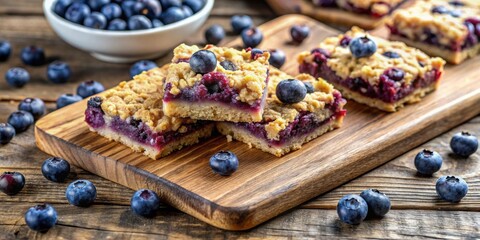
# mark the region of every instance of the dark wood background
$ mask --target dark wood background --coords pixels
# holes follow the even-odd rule
[[[467,130],[480,136],[480,116],[428,142],[369,173],[249,231],[241,232],[226,232],[210,226],[169,206],[163,206],[155,219],[145,219],[133,215],[129,209],[129,201],[133,191],[74,167],[69,181],[80,178],[90,179],[98,188],[98,199],[91,208],[80,208],[69,206],[64,196],[67,183],[59,184],[47,181],[40,173],[41,162],[49,157],[35,147],[32,129],[19,135],[8,145],[0,145],[0,171],[20,171],[26,176],[27,184],[20,194],[12,197],[0,194],[0,239],[31,238],[91,238],[96,239],[157,238],[161,239],[172,238],[323,238],[343,237],[354,238],[480,238],[480,157],[478,153],[468,159],[459,159],[451,154],[448,146],[450,138],[456,131]],[[116,65],[99,62],[88,55],[73,48],[57,38],[42,15],[41,0],[0,0],[0,38],[9,40],[14,46],[14,56],[6,63],[0,63],[0,77],[9,67],[22,66],[19,57],[20,48],[32,44],[44,47],[48,56],[54,59],[59,58],[70,63],[74,72],[73,82],[63,85],[53,85],[46,80],[45,67],[27,68],[33,76],[32,81],[23,89],[13,89],[7,86],[4,80],[0,80],[0,122],[5,122],[9,114],[17,108],[18,101],[26,97],[40,97],[47,102],[51,111],[54,107],[53,101],[62,93],[74,92],[77,84],[82,81],[92,79],[100,81],[107,87],[112,87],[122,80],[128,79],[128,65]],[[384,219],[369,219],[357,227],[340,223],[334,209],[339,198],[348,193],[357,193],[367,188],[377,188],[385,192],[392,200],[393,209]],[[212,15],[205,26],[218,22],[229,30],[229,18],[234,14],[249,14],[259,24],[277,17],[265,2],[257,0],[242,1],[234,0],[217,0]],[[29,207],[42,202],[52,203],[59,213],[59,223],[46,234],[29,231],[22,216]],[[437,176],[454,174],[464,177],[470,186],[470,192],[460,204],[447,204],[436,197],[434,185]],[[417,176],[413,164],[413,156],[423,148],[429,148],[440,152],[444,158],[443,169],[432,178]],[[188,43],[203,43],[203,30],[190,39]],[[156,61],[159,65],[169,61],[170,55]],[[226,42],[235,36],[229,36]]]

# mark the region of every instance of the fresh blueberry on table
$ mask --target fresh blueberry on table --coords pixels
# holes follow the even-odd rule
[[[215,70],[217,65],[217,60],[216,55],[212,51],[206,50],[201,50],[196,52],[192,55],[192,56],[189,62],[191,69],[196,73],[201,74],[205,74],[211,72]]]
[[[307,90],[307,93],[311,93],[315,92],[315,90],[312,83],[310,82],[304,82],[305,86]]]
[[[22,60],[24,64],[32,66],[39,66],[44,64],[45,62],[45,54],[43,48],[38,47],[34,46],[28,46],[24,48],[23,48],[21,52],[21,60]]]
[[[7,123],[0,123],[0,144],[6,144],[10,142],[12,140],[16,133],[14,127]]]
[[[424,149],[416,155],[414,162],[416,168],[419,173],[426,175],[431,175],[436,172],[441,168],[443,161],[443,159],[439,153],[430,150]]]
[[[310,28],[306,25],[293,25],[290,30],[290,32],[293,42],[300,44],[310,35]]]
[[[7,121],[10,125],[14,127],[17,134],[26,131],[34,122],[34,118],[32,114],[28,112],[21,110],[14,112],[10,114]]]
[[[56,224],[57,220],[57,213],[55,209],[51,205],[47,204],[40,204],[33,207],[29,208],[25,214],[25,222],[29,228],[35,231],[42,232],[46,232],[50,229]]]
[[[133,64],[131,68],[130,69],[130,76],[133,80],[134,76],[135,76],[142,73],[142,72],[150,70],[154,68],[158,67],[156,63],[152,61],[146,60],[142,60]]]
[[[394,59],[396,58],[400,58],[400,55],[396,52],[391,51],[387,51],[383,53],[384,56],[388,58]]]
[[[160,15],[162,11],[162,7],[158,1],[159,0],[137,0],[134,6],[134,11],[139,14],[147,17],[152,20],[157,18],[161,16]]]
[[[468,192],[468,185],[465,180],[460,177],[450,176],[442,176],[437,180],[436,185],[436,191],[439,197],[446,201],[453,202],[459,202],[465,197]]]
[[[108,21],[110,21],[114,19],[121,18],[122,14],[122,8],[116,3],[111,3],[104,5],[101,10],[101,13],[105,16]]]
[[[369,57],[373,55],[376,51],[377,49],[377,45],[374,40],[373,40],[367,36],[363,36],[365,37],[359,37],[355,38],[351,41],[349,46],[350,50],[355,58],[360,58]]]
[[[161,19],[163,23],[168,24],[174,23],[184,19],[185,17],[185,15],[183,11],[180,7],[171,7],[169,8],[161,14]]]
[[[225,176],[229,176],[235,172],[238,168],[239,164],[239,161],[237,157],[233,152],[227,151],[220,151],[212,156],[210,159],[210,166],[214,172],[220,175]]]
[[[341,221],[348,224],[356,225],[361,223],[366,217],[368,213],[369,209],[367,204],[365,200],[361,197],[353,194],[350,194],[345,196],[340,199],[337,205],[337,213]]]
[[[46,108],[45,104],[42,99],[36,98],[26,98],[20,102],[18,106],[18,110],[22,110],[31,113],[35,120],[37,120],[41,117],[46,114]]]
[[[89,6],[84,3],[80,2],[74,2],[74,3],[70,5],[65,13],[65,19],[71,22],[79,24],[82,24],[85,18],[91,13],[91,8],[90,10]]]
[[[382,217],[386,215],[389,211],[391,207],[391,203],[389,198],[383,193],[379,191],[376,189],[368,189],[363,191],[360,195],[366,202],[368,206],[368,210],[369,214]]]
[[[111,0],[87,0],[88,4],[91,10],[95,11],[99,11],[102,7],[111,2],[109,1]]]
[[[237,70],[237,66],[232,62],[228,60],[223,60],[225,61],[220,62],[220,65],[226,70],[235,71]]]
[[[61,158],[57,157],[50,157],[44,161],[41,168],[43,176],[47,179],[51,181],[58,182],[64,182],[67,178],[70,172],[70,164],[65,160]]]
[[[160,27],[165,25],[162,21],[158,19],[154,19],[153,21],[152,19],[152,24],[154,28]]]
[[[134,15],[128,19],[128,26],[129,30],[141,30],[150,29],[154,26],[153,25],[150,19],[142,15]]]
[[[246,15],[234,15],[231,19],[231,25],[234,32],[238,34],[242,33],[245,29],[248,29],[253,27],[253,21],[251,17]]]
[[[108,23],[107,18],[101,13],[97,12],[93,12],[85,18],[83,24],[86,27],[96,29],[100,29],[102,30],[107,28]]]
[[[123,19],[117,18],[118,19],[113,19],[109,24],[107,28],[108,30],[117,31],[122,31],[127,30],[127,24]]]
[[[182,4],[181,0],[160,0],[161,5],[163,9],[167,9],[173,7],[181,7]]]
[[[225,37],[225,31],[223,27],[220,25],[216,24],[211,26],[205,31],[205,38],[207,42],[207,43],[216,45],[222,41]]]
[[[145,217],[153,217],[158,209],[159,209],[160,203],[160,199],[156,193],[150,190],[146,189],[143,189],[136,191],[133,195],[131,199],[131,207],[133,212],[138,215]]]
[[[7,61],[11,54],[11,44],[7,41],[0,41],[0,62]]]
[[[187,18],[193,15],[194,14],[193,10],[189,7],[185,5],[182,5],[181,8],[184,14],[184,18]]]
[[[307,93],[307,89],[305,85],[302,81],[295,79],[286,79],[288,80],[283,80],[277,85],[276,90],[276,95],[278,99],[282,102],[286,104],[292,104],[297,103],[303,100],[305,97]]]
[[[96,198],[96,188],[93,183],[87,180],[77,180],[71,183],[70,183],[66,190],[65,194],[67,199],[69,203],[75,206],[83,207],[87,207],[91,205],[94,201]]]
[[[453,136],[450,142],[450,146],[453,152],[457,155],[464,158],[467,158],[478,150],[478,141],[477,137],[473,135],[468,132],[464,131],[456,134]]]
[[[84,99],[82,97],[78,95],[68,94],[63,94],[57,99],[56,103],[57,109],[58,109],[62,108],[66,106],[82,100]]]
[[[30,75],[26,69],[18,67],[8,69],[5,75],[5,78],[8,84],[13,87],[20,88],[27,84],[28,83],[30,79]]]
[[[136,1],[128,0],[127,1],[123,1],[121,4],[121,7],[124,15],[127,19],[133,16],[134,15],[138,14],[135,10],[135,5]]]
[[[203,8],[205,4],[205,0],[184,0],[183,3],[183,5],[185,5],[189,7],[193,12],[193,13],[197,13],[198,12]]]
[[[54,62],[48,65],[47,72],[47,78],[52,82],[58,84],[66,83],[70,78],[72,72],[70,67],[67,63],[60,61],[54,61]]]
[[[62,17],[66,16],[65,15],[65,13],[68,8],[74,1],[75,0],[57,0],[54,5],[53,8],[53,12]]]
[[[81,96],[82,98],[86,98],[93,95],[97,94],[104,91],[105,89],[103,85],[99,82],[91,80],[83,82],[77,87],[77,95]]]
[[[282,50],[278,49],[271,49],[270,51],[269,49],[270,55],[269,61],[270,65],[271,65],[276,68],[281,68],[284,64],[286,60],[286,56],[284,52]]]
[[[4,172],[0,177],[0,191],[8,195],[15,195],[20,192],[23,188],[25,184],[25,179],[24,175],[18,172]]]
[[[243,42],[245,47],[255,48],[256,47],[263,41],[263,33],[257,28],[250,28],[242,31],[241,36]]]

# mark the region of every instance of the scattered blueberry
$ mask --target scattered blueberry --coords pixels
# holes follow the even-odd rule
[[[355,224],[353,225],[359,224],[365,219],[368,213],[368,206],[365,200],[361,196],[350,194],[345,196],[340,199],[337,205],[337,213],[341,221],[350,224]]]
[[[0,62],[6,61],[10,57],[11,51],[11,46],[9,42],[7,41],[0,41]]]
[[[88,81],[82,82],[77,88],[77,95],[81,96],[82,98],[86,98],[93,95],[97,94],[104,91],[105,89],[103,85],[96,81],[90,80]]]
[[[118,4],[114,3],[110,3],[108,4],[103,6],[101,10],[101,13],[105,16],[108,21],[119,18],[122,16],[122,10],[120,6]]]
[[[349,46],[352,53],[355,58],[371,57],[375,52],[376,52],[377,48],[376,42],[366,36],[362,37],[360,37],[356,38],[351,41]]]
[[[10,142],[12,140],[16,133],[14,127],[7,123],[0,123],[0,144],[6,144]]]
[[[287,80],[283,80],[277,85],[276,90],[276,95],[278,99],[282,102],[286,104],[292,104],[297,103],[303,100],[305,97],[307,93],[307,89],[305,85],[302,81],[294,79],[289,79]]]
[[[102,7],[111,2],[109,1],[111,0],[88,0],[88,4],[91,9],[91,10],[95,11],[99,11]]]
[[[222,41],[225,37],[225,31],[223,27],[217,24],[210,26],[205,32],[205,38],[207,42],[207,43],[216,45]]]
[[[185,15],[183,11],[180,7],[170,7],[161,15],[161,19],[163,23],[168,24],[174,23],[184,19],[185,17]]]
[[[152,24],[154,28],[160,27],[165,25],[162,21],[158,19],[154,19],[153,21],[152,19]]]
[[[14,127],[17,134],[26,131],[34,122],[34,118],[32,114],[28,112],[21,110],[14,112],[10,114],[7,121],[10,125]]]
[[[33,207],[29,208],[25,215],[25,221],[29,228],[35,231],[42,232],[46,232],[56,224],[57,220],[57,213],[55,209],[51,205],[47,204],[40,204]]]
[[[121,7],[124,15],[127,19],[138,13],[135,11],[135,7],[136,1],[128,0],[127,1],[123,1],[121,4]]]
[[[134,15],[128,19],[128,28],[131,30],[140,30],[149,29],[153,27],[151,20],[146,17],[142,15]]]
[[[122,31],[127,30],[127,23],[122,19],[116,18],[118,19],[113,19],[109,24],[107,28],[108,30],[117,31]]]
[[[212,51],[206,50],[201,50],[196,52],[192,55],[192,56],[189,62],[191,68],[195,73],[204,74],[214,71],[217,65],[217,60],[216,55]]]
[[[245,30],[253,27],[253,21],[251,17],[246,15],[234,15],[231,19],[231,25],[234,32],[238,34],[242,33]]]
[[[182,4],[181,0],[160,0],[161,5],[163,9],[167,9],[173,7],[181,7]]]
[[[37,98],[26,98],[20,102],[18,106],[18,110],[22,110],[31,113],[35,120],[37,120],[41,117],[46,113],[46,108],[45,104],[41,99]]]
[[[268,52],[270,52],[270,56],[269,61],[270,65],[271,65],[276,68],[281,68],[284,64],[286,60],[286,56],[284,52],[282,50],[278,49],[273,49]]]
[[[158,67],[156,63],[152,61],[146,60],[142,60],[133,64],[131,68],[130,69],[130,76],[133,80],[133,77],[145,71]]]
[[[376,189],[368,189],[363,191],[360,195],[365,201],[367,203],[368,207],[368,212],[371,214],[382,217],[386,215],[389,211],[391,207],[391,203],[389,198],[383,193],[381,192]]]
[[[70,78],[72,72],[70,67],[67,63],[60,61],[54,61],[54,62],[48,65],[47,72],[47,78],[52,82],[57,84],[66,83]]]
[[[390,68],[385,71],[385,75],[390,79],[394,81],[402,81],[404,79],[405,73],[402,69],[397,68],[393,67],[394,68]]]
[[[6,73],[5,78],[6,80],[9,85],[15,87],[20,88],[27,84],[28,83],[30,79],[30,75],[27,70],[26,70],[22,68],[17,67],[9,69]]]
[[[131,199],[131,207],[134,213],[144,217],[153,217],[158,209],[159,209],[160,204],[160,200],[157,194],[154,192],[150,190],[146,189],[142,189],[135,192]]]
[[[66,190],[65,194],[67,199],[69,203],[75,206],[83,207],[87,207],[91,205],[94,201],[96,198],[96,188],[93,183],[87,180],[77,180],[71,183],[70,183]]]
[[[400,55],[396,52],[390,51],[386,51],[388,52],[384,52],[383,55],[388,58],[394,59],[396,58],[400,58]]]
[[[310,28],[306,25],[293,25],[290,30],[290,32],[292,39],[295,43],[300,44],[309,36],[310,32]]]
[[[181,5],[183,6],[181,8],[184,14],[184,18],[187,18],[193,15],[194,14],[193,10],[189,7],[185,5]]]
[[[440,169],[442,165],[443,159],[439,153],[425,149],[424,150],[418,153],[415,158],[414,163],[416,168],[419,173],[426,175],[431,175],[436,172]]]
[[[232,62],[228,60],[223,60],[225,61],[220,62],[220,64],[225,70],[236,71],[237,69],[236,65]]]
[[[263,38],[263,34],[259,29],[255,28],[250,28],[242,31],[241,36],[242,39],[245,47],[255,48],[256,47],[262,42]]]
[[[57,0],[54,5],[53,8],[54,13],[55,13],[60,16],[63,17],[65,16],[65,13],[67,9],[74,1],[75,0]]]
[[[74,2],[74,3],[70,5],[65,13],[65,19],[67,19],[67,20],[78,24],[82,24],[84,20],[91,12],[89,6],[84,3],[80,2]]]
[[[465,132],[458,133],[453,136],[450,142],[450,146],[453,152],[457,155],[464,158],[468,158],[468,157],[476,152],[478,148],[478,141],[477,137],[469,133],[464,131]]]
[[[18,172],[4,172],[0,177],[0,191],[8,195],[15,195],[20,192],[23,188],[25,184],[25,179],[24,175]]]
[[[58,98],[56,102],[57,108],[58,109],[62,108],[66,106],[74,103],[77,102],[81,101],[83,99],[81,96],[70,94],[63,94]]]
[[[32,66],[39,66],[45,63],[45,54],[43,49],[35,46],[29,46],[24,48],[23,47],[21,54],[21,60],[22,60],[24,64]]]
[[[137,0],[134,6],[134,11],[139,14],[147,17],[152,20],[157,18],[160,17],[161,11],[162,13],[162,8],[158,0]]]
[[[465,180],[460,177],[450,176],[442,176],[437,180],[436,185],[436,191],[439,197],[447,201],[452,202],[458,202],[465,197],[468,191],[468,185],[465,181]]]
[[[237,156],[233,153],[229,151],[220,151],[212,156],[210,159],[210,165],[212,169],[214,172],[223,176],[229,176],[233,173],[238,169],[239,162]]]
[[[315,90],[312,83],[310,82],[304,82],[305,86],[307,90],[307,93],[311,93],[315,92]]]
[[[58,182],[64,182],[68,176],[70,172],[70,164],[65,160],[61,158],[55,157],[50,157],[44,161],[41,168],[43,176],[47,179],[51,181]]]
[[[183,4],[187,6],[195,13],[199,12],[204,6],[205,4],[205,0],[184,0],[183,3]]]

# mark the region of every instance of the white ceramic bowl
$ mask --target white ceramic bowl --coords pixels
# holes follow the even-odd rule
[[[77,48],[90,53],[94,57],[103,61],[119,63],[131,62],[143,59],[150,59],[158,57],[162,55],[176,46],[193,34],[201,27],[208,17],[213,6],[215,0],[206,0],[206,4],[203,9],[190,17],[175,23],[156,28],[146,30],[130,31],[112,31],[92,29],[70,22],[57,15],[53,12],[52,7],[56,0],[44,0],[43,5],[45,15],[48,21],[54,30],[64,41]]]

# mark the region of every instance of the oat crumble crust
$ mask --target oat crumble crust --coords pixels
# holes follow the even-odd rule
[[[261,100],[264,90],[267,85],[266,80],[268,76],[268,65],[269,53],[265,52],[255,60],[251,58],[251,53],[244,50],[240,51],[232,48],[218,47],[211,45],[207,45],[203,48],[214,52],[218,59],[217,67],[214,71],[222,73],[227,77],[230,87],[238,91],[239,95],[239,101],[252,105],[259,100]],[[174,56],[168,70],[166,82],[171,83],[172,87],[170,93],[174,95],[179,95],[182,89],[190,87],[202,79],[202,74],[197,74],[191,70],[189,63],[181,61],[190,58],[193,54],[201,49],[197,46],[189,46],[181,43],[174,51]],[[237,71],[232,71],[224,69],[219,63],[225,60],[229,60],[237,66]]]
[[[423,78],[426,73],[434,69],[442,71],[445,64],[444,60],[440,58],[432,58],[427,55],[418,49],[412,48],[401,42],[390,41],[375,37],[370,35],[358,27],[354,27],[348,32],[335,37],[326,38],[318,47],[328,50],[330,57],[327,61],[327,65],[339,76],[344,79],[361,77],[366,80],[372,85],[377,85],[379,81],[379,77],[383,74],[386,69],[394,67],[402,69],[405,73],[404,81],[406,85],[411,84],[417,78]],[[355,58],[348,47],[343,47],[339,44],[344,35],[353,38],[367,35],[376,42],[378,48],[375,54],[367,58]],[[309,52],[303,52],[298,57],[298,63],[312,63],[314,55]],[[389,58],[382,55],[386,51],[393,51],[399,54],[401,58]],[[421,62],[424,66],[420,65]]]

